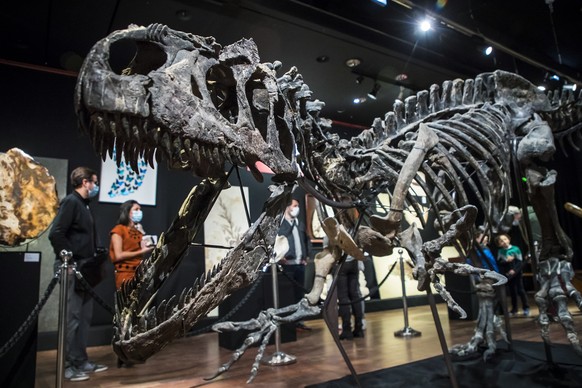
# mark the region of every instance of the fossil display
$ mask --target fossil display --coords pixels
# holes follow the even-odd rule
[[[0,244],[11,246],[17,245],[29,239],[36,238],[48,228],[56,215],[59,205],[56,189],[56,182],[47,169],[21,150],[17,148],[13,148],[4,153],[0,153]]]
[[[215,325],[216,330],[252,329],[243,345],[216,374],[224,373],[252,344],[260,343],[260,355],[278,324],[319,314],[323,279],[344,252],[363,260],[364,254],[387,255],[396,247],[406,248],[415,263],[414,273],[420,291],[433,287],[455,312],[465,314],[438,279],[444,271],[478,276],[484,299],[507,280],[499,274],[465,264],[447,262],[441,256],[442,247],[453,244],[462,256],[472,248],[472,234],[479,223],[485,230],[496,232],[512,197],[512,164],[525,172],[529,200],[539,216],[543,234],[539,268],[543,286],[537,295],[543,339],[548,340],[546,307],[553,302],[559,306],[559,318],[576,350],[582,353],[565,303],[570,296],[581,306],[580,293],[570,284],[572,249],[558,222],[552,192],[556,174],[537,164],[555,152],[554,139],[569,140],[581,129],[582,105],[572,94],[547,96],[522,77],[503,71],[482,74],[473,79],[448,81],[393,104],[393,110],[374,120],[371,128],[348,140],[330,132],[331,122],[320,115],[325,103],[312,99],[312,93],[296,67],[280,74],[281,63],[261,63],[253,40],[243,40],[223,47],[210,37],[201,37],[155,24],[147,27],[133,26],[111,34],[94,45],[81,70],[76,89],[76,108],[81,127],[87,132],[97,152],[103,156],[117,150],[131,165],[142,155],[146,160],[165,160],[170,169],[188,170],[205,179],[189,195],[173,223],[160,239],[151,256],[140,265],[133,280],[124,284],[117,294],[113,347],[122,361],[141,363],[175,338],[180,337],[235,290],[256,281],[259,268],[270,258],[283,211],[297,182],[321,202],[334,208],[335,215],[319,209],[330,245],[315,257],[316,275],[312,291],[298,304],[265,311],[256,319],[242,323],[225,322]],[[258,181],[263,181],[256,162],[265,163],[274,173],[271,195],[261,214],[221,263],[179,295],[153,306],[155,292],[178,264],[222,189],[227,186],[226,166],[247,166]],[[416,226],[403,224],[402,210],[410,206],[420,213],[420,207],[408,189],[413,182],[424,190],[441,236],[425,242]],[[135,41],[138,53],[123,72],[114,72],[108,62],[112,45],[121,40]],[[469,353],[484,341],[491,355],[494,350],[494,318],[483,312],[475,339],[453,351]],[[390,193],[390,208],[384,216],[374,212],[378,193]],[[362,219],[351,220],[342,209],[356,206]],[[256,376],[260,361],[257,356],[250,379]],[[569,285],[565,294],[558,286],[560,280]]]

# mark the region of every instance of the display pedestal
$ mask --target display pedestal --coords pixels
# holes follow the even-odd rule
[[[249,320],[258,317],[260,311],[274,307],[273,299],[272,276],[270,273],[265,273],[262,278],[261,284],[259,284],[253,294],[236,313],[231,316],[228,320],[237,322]],[[249,331],[245,330],[234,332],[223,332],[219,333],[219,346],[231,350],[236,350],[242,345]],[[292,304],[294,299],[293,286],[292,282],[280,273],[278,277],[279,293],[279,306],[283,307]],[[241,300],[245,297],[252,286],[249,286],[234,293],[219,306],[219,318],[229,313],[233,308],[237,307]],[[282,343],[294,341],[297,339],[296,332],[295,323],[285,324],[280,326],[281,338]],[[274,344],[275,338],[274,334],[270,339],[269,344]]]
[[[2,346],[19,330],[38,302],[39,298],[40,268],[40,260],[41,254],[37,252],[0,252],[0,303],[3,317],[0,321],[0,346]],[[34,387],[35,383],[37,343],[37,320],[35,320],[18,341],[2,358],[0,364],[0,387]]]

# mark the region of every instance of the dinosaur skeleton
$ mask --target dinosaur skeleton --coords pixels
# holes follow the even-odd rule
[[[555,173],[535,164],[554,153],[553,136],[572,141],[581,128],[582,106],[570,95],[547,97],[522,77],[501,71],[479,75],[473,80],[451,80],[395,103],[392,111],[375,120],[371,128],[347,141],[329,133],[330,121],[319,115],[325,103],[311,100],[312,94],[295,67],[277,78],[280,63],[261,63],[253,40],[243,40],[222,48],[213,38],[184,33],[156,24],[146,27],[130,26],[99,41],[88,55],[79,75],[75,96],[80,126],[88,133],[98,154],[122,156],[135,167],[138,158],[166,160],[169,168],[187,170],[206,179],[192,190],[170,228],[163,234],[151,256],[140,265],[133,280],[125,283],[117,293],[113,348],[123,361],[141,363],[175,339],[181,336],[236,289],[252,283],[258,276],[258,269],[272,254],[277,228],[290,194],[297,182],[324,203],[334,206],[336,214],[322,222],[331,244],[315,257],[316,275],[313,290],[298,304],[264,312],[256,320],[240,323],[226,322],[215,325],[215,330],[253,329],[242,346],[216,374],[224,373],[251,345],[262,340],[261,354],[277,324],[316,315],[324,278],[344,252],[362,260],[365,252],[374,255],[387,255],[396,247],[405,247],[414,259],[419,290],[427,290],[431,283],[452,309],[466,315],[439,282],[439,275],[446,271],[480,276],[486,296],[506,279],[501,275],[464,264],[451,264],[439,256],[444,245],[454,245],[465,256],[470,247],[476,220],[495,232],[511,198],[511,161],[514,154],[528,178],[528,194],[542,225],[541,274],[542,287],[537,296],[543,333],[548,333],[547,306],[552,302],[559,305],[559,317],[572,343],[580,350],[571,318],[565,307],[566,297],[574,297],[580,307],[580,294],[571,284],[571,247],[558,223],[552,195]],[[201,226],[220,191],[228,185],[224,165],[248,166],[257,180],[263,181],[255,163],[263,162],[274,172],[272,193],[260,216],[219,265],[178,295],[153,307],[154,294],[179,261]],[[413,181],[426,191],[441,237],[424,243],[415,224],[403,229],[402,210],[410,205],[420,214],[422,209],[408,190]],[[118,75],[108,63],[111,46],[122,39],[135,42],[138,51],[130,66]],[[481,317],[476,335],[462,351],[473,352],[486,334],[490,355],[492,351],[493,314]],[[384,191],[390,194],[390,209],[385,215],[374,214],[376,196]],[[363,217],[355,223],[342,209],[356,206]],[[249,381],[256,376],[259,363],[255,362]],[[568,285],[566,295],[559,286],[560,279]]]

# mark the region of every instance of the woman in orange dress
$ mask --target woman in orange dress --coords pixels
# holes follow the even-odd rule
[[[111,231],[110,256],[115,268],[115,272],[116,288],[120,288],[124,281],[132,279],[136,269],[143,259],[143,255],[153,250],[154,244],[143,242],[143,237],[145,233],[140,223],[143,217],[140,204],[134,200],[129,200],[120,205],[120,215],[117,224]]]

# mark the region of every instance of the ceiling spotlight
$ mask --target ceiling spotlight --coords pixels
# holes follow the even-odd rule
[[[493,51],[493,47],[491,46],[487,46],[484,50],[484,54],[487,56],[491,55]]]
[[[554,74],[555,75],[550,76],[551,81],[552,80],[559,81],[560,79],[560,77],[559,76]]]
[[[541,91],[545,91],[546,89],[546,87],[542,85],[538,85],[540,86],[537,86],[537,89]]]
[[[364,81],[364,77],[361,75],[359,75],[356,79],[356,84],[360,84]]]
[[[563,90],[569,90],[576,91],[577,89],[577,84],[564,84],[563,86]]]
[[[324,63],[329,61],[330,57],[326,55],[321,55],[316,58],[316,61],[320,63]]]
[[[376,82],[373,87],[372,89],[367,95],[370,99],[375,100],[377,99],[377,95],[381,87],[381,85],[380,84]]]
[[[354,68],[361,64],[361,59],[357,58],[350,58],[345,61],[346,66],[350,68]]]
[[[364,97],[357,97],[359,98],[354,98],[353,101],[354,104],[360,104],[365,102],[366,100],[366,98]]]
[[[423,20],[419,22],[419,27],[422,32],[426,32],[430,30],[432,27],[430,20],[426,19]]]

